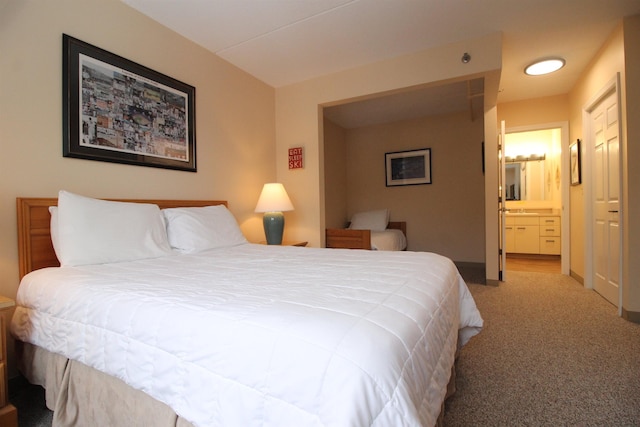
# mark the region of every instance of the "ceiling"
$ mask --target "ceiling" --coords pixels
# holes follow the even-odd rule
[[[498,103],[567,93],[572,88],[581,72],[623,17],[640,13],[640,0],[325,0],[121,0],[126,4],[200,45],[275,88],[331,73],[439,46],[476,38],[500,31],[503,35],[503,62]],[[537,58],[560,56],[566,59],[567,65],[561,70],[549,76],[529,77],[523,74],[523,68]],[[357,126],[362,115],[343,107],[335,117],[348,127]],[[408,100],[397,96],[387,107],[394,106],[392,112],[407,105],[420,108],[415,94],[407,93]],[[466,84],[451,86],[450,99],[457,98],[467,93]],[[387,113],[380,102],[373,99],[371,108],[382,116]],[[468,108],[469,100],[465,97],[456,108]],[[434,89],[441,100],[445,98],[443,89]],[[423,93],[420,99],[430,98]],[[359,108],[368,105],[361,101]],[[434,107],[422,106],[422,110]]]
[[[412,119],[434,115],[467,111],[471,120],[482,117],[483,105],[484,81],[481,77],[472,80],[434,86],[372,98],[324,108],[324,116],[343,127],[348,129]]]

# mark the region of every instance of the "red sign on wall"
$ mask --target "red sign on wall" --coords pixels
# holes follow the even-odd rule
[[[297,147],[295,148],[291,148],[288,150],[289,162],[289,169],[296,169],[303,168],[303,147]]]

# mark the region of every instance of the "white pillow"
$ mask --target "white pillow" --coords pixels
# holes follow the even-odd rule
[[[167,231],[169,242],[172,248],[183,253],[194,253],[209,249],[239,245],[247,242],[231,212],[223,205],[188,208],[172,208],[163,210],[167,226]]]
[[[62,266],[76,266],[90,264],[98,264],[160,257],[172,253],[167,238],[163,215],[157,205],[137,203],[107,201],[85,197],[65,191],[60,191],[58,199],[57,220],[57,238],[52,234],[55,252]]]
[[[58,253],[60,245],[59,241],[58,220],[58,210],[57,206],[50,206],[48,210],[49,210],[51,218],[50,221],[50,235],[54,250],[58,259],[60,259],[60,254]]]
[[[369,211],[357,213],[353,215],[349,228],[352,229],[379,231],[384,231],[387,227],[389,220],[389,209],[383,209],[381,210]]]

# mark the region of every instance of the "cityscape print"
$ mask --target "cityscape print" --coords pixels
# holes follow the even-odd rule
[[[135,74],[81,54],[80,56],[81,104],[80,142],[81,146],[189,162],[188,135],[188,98],[187,94]]]

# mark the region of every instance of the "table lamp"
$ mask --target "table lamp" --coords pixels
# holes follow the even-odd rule
[[[284,187],[281,183],[266,183],[263,188],[256,207],[255,212],[264,213],[263,220],[264,230],[268,245],[280,245],[282,241],[284,226],[284,216],[283,211],[290,211],[294,209]]]

